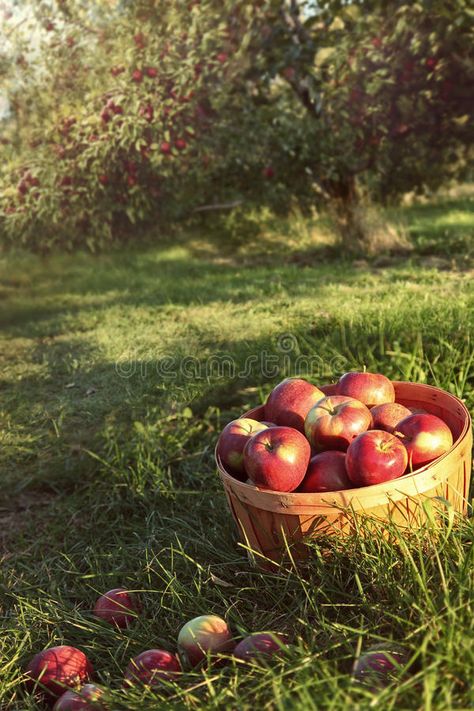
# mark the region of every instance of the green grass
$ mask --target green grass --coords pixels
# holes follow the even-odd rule
[[[254,570],[239,547],[213,463],[213,447],[220,427],[243,410],[262,401],[273,385],[287,374],[299,373],[317,382],[329,382],[348,369],[365,366],[396,378],[436,384],[474,404],[473,202],[467,197],[407,208],[400,214],[417,246],[410,257],[350,263],[316,223],[280,223],[253,244],[220,247],[204,233],[141,251],[131,249],[105,255],[6,256],[0,261],[2,319],[0,412],[2,488],[0,494],[0,611],[3,629],[0,641],[0,707],[18,710],[38,708],[22,689],[22,667],[32,654],[47,645],[67,643],[82,647],[93,661],[99,680],[111,689],[112,709],[202,708],[213,709],[464,709],[473,707],[473,520],[456,521],[453,532],[439,540],[428,531],[392,547],[379,535],[347,541],[328,553],[315,545],[310,564],[299,573],[290,565],[278,575]],[[179,685],[154,691],[121,691],[122,674],[131,656],[153,646],[174,650],[179,627],[190,617],[208,612],[226,616],[236,634],[267,629],[289,632],[293,642],[285,662],[272,668],[243,669],[232,665],[187,674]],[[397,686],[375,693],[354,686],[350,673],[354,657],[371,643],[388,638],[404,642],[419,669]],[[140,591],[145,612],[131,629],[123,633],[99,623],[90,613],[98,593],[119,585]]]

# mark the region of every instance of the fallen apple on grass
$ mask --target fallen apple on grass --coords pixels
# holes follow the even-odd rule
[[[123,588],[114,588],[98,598],[94,608],[94,615],[97,617],[115,625],[120,628],[125,628],[129,626],[137,616],[141,609],[135,596],[127,590]]]
[[[450,429],[446,423],[437,416],[430,414],[411,414],[398,423],[396,430],[408,453],[408,462],[410,469],[420,468],[449,451],[453,443],[453,437]]]
[[[312,447],[317,450],[338,450],[345,451],[356,436],[368,430],[372,424],[372,417],[368,408],[361,402],[351,397],[337,395],[324,397],[316,403],[308,413],[305,422],[305,433]]]
[[[399,403],[385,403],[374,407],[370,410],[373,420],[373,429],[385,430],[386,431],[392,433],[400,421],[411,414],[411,411],[403,405]]]
[[[176,655],[164,650],[158,649],[151,649],[143,652],[131,660],[125,672],[125,684],[129,687],[138,683],[151,686],[157,686],[164,680],[170,681],[177,677],[182,671],[180,663]]]
[[[100,700],[104,693],[102,688],[94,684],[86,684],[77,691],[69,690],[62,694],[53,707],[53,711],[106,711],[106,706]]]
[[[86,656],[81,650],[67,645],[62,645],[45,649],[33,657],[26,669],[28,689],[32,691],[35,687],[51,699],[56,699],[70,688],[80,687],[89,680],[93,673],[93,668]]]
[[[203,615],[195,618],[187,622],[181,629],[178,636],[178,650],[182,658],[188,666],[195,667],[206,659],[208,655],[213,656],[230,652],[234,649],[235,645],[231,632],[225,620],[215,615]]]
[[[306,472],[310,458],[311,450],[308,440],[296,429],[278,426],[259,432],[249,440],[244,450],[244,466],[249,478],[253,484],[261,488],[284,492],[294,491],[302,482]]]
[[[354,665],[353,676],[358,682],[371,686],[374,690],[378,688],[383,688],[392,682],[399,681],[403,670],[408,664],[410,657],[409,653],[401,645],[391,642],[386,642],[374,645],[361,655]]]
[[[357,436],[348,448],[346,458],[346,466],[349,479],[357,486],[368,486],[392,480],[399,477],[405,472],[408,461],[407,450],[401,441],[393,434],[380,430],[370,430]]]
[[[366,372],[350,372],[343,375],[338,382],[337,387],[337,394],[357,399],[369,407],[386,403],[395,402],[395,391],[392,383],[385,375]]]
[[[259,432],[268,428],[267,424],[248,418],[239,418],[228,423],[223,429],[218,441],[217,448],[218,455],[227,470],[240,480],[244,480],[246,476],[243,457],[243,451],[249,439]]]
[[[299,378],[287,378],[275,387],[270,394],[266,402],[264,412],[265,419],[280,426],[292,427],[304,433],[304,423],[306,415],[316,402],[324,396],[323,392],[307,381]]]
[[[310,461],[305,477],[298,490],[300,492],[308,493],[327,492],[341,490],[352,487],[352,483],[348,476],[346,468],[346,453],[339,451],[334,451],[328,450],[315,455]]]
[[[249,635],[239,642],[235,648],[233,654],[234,657],[245,662],[258,662],[265,658],[271,657],[278,654],[282,654],[287,647],[285,638],[283,635],[275,633],[254,633]]]

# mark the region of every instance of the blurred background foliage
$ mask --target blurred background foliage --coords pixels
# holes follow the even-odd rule
[[[198,220],[220,225],[223,237],[259,227],[249,215],[257,206],[283,215],[296,208],[304,215],[324,208],[348,249],[370,252],[407,247],[403,237],[369,210],[367,205],[392,204],[408,191],[424,192],[468,175],[472,147],[473,13],[468,0],[436,0],[412,2],[269,0],[197,0],[177,3],[166,0],[23,0],[2,4],[1,92],[0,242],[45,251],[54,247],[100,249],[112,242],[141,240],[152,231],[155,240],[177,225]]]

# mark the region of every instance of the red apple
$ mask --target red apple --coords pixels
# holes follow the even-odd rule
[[[339,451],[328,451],[320,452],[311,459],[304,480],[297,491],[308,493],[335,491],[349,488],[353,485],[347,474],[345,461],[346,457],[346,453]]]
[[[305,433],[312,446],[317,450],[340,450],[345,451],[356,436],[365,431],[372,425],[372,417],[368,408],[361,402],[351,397],[337,395],[324,397],[315,404],[307,414],[305,422]]]
[[[361,655],[354,665],[353,673],[354,677],[358,682],[372,686],[373,689],[381,688],[396,680],[403,668],[407,665],[410,658],[409,653],[401,645],[391,642],[387,642],[374,645]]]
[[[271,166],[267,166],[262,169],[262,174],[265,178],[270,179],[274,178],[275,173],[275,169]]]
[[[109,183],[109,178],[107,174],[101,174],[98,179],[101,184],[105,186],[106,185]]]
[[[171,153],[171,146],[169,142],[165,141],[164,140],[161,144],[160,149],[161,153],[165,155],[167,155]]]
[[[132,73],[132,81],[136,82],[134,83],[139,83],[141,82],[143,78],[143,74],[141,70],[137,69],[135,69]]]
[[[247,442],[244,451],[244,467],[253,484],[261,488],[284,492],[290,492],[295,490],[303,480],[310,460],[311,449],[308,441],[300,432],[292,428],[279,426],[259,432]]]
[[[281,653],[285,650],[286,646],[284,636],[280,634],[270,633],[255,633],[248,636],[238,643],[234,650],[233,655],[236,658],[246,662],[252,662],[257,661],[263,657],[270,657],[276,654]]]
[[[406,407],[398,403],[386,403],[384,404],[375,406],[371,409],[371,413],[373,420],[373,428],[375,429],[384,430],[392,433],[399,422],[406,417],[411,414],[411,411]]]
[[[54,705],[53,711],[105,711],[106,707],[99,701],[104,693],[103,689],[94,684],[87,684],[77,691],[70,690],[63,693]]]
[[[395,435],[381,430],[370,430],[359,435],[349,446],[346,457],[346,467],[349,478],[357,486],[366,486],[392,480],[402,475],[405,471],[408,460],[408,456],[406,448]]]
[[[228,58],[228,54],[224,52],[219,52],[221,53],[217,54],[216,58],[219,62],[223,64],[227,62]]]
[[[137,613],[140,611],[140,607],[135,597],[130,592],[123,588],[117,588],[111,590],[99,597],[95,605],[94,611],[94,615],[104,620],[121,628],[126,628],[137,617]]]
[[[324,396],[324,393],[312,384],[302,379],[296,378],[287,378],[276,386],[269,395],[265,405],[265,419],[282,426],[293,427],[301,432],[304,432],[304,423],[306,415],[314,404]]]
[[[352,397],[359,400],[369,407],[395,401],[395,391],[392,382],[382,374],[376,374],[365,372],[350,372],[343,375],[340,379],[337,386],[337,394]]]
[[[215,615],[203,615],[195,618],[187,622],[181,629],[178,636],[178,649],[180,654],[187,664],[193,667],[198,665],[206,658],[208,654],[214,655],[220,653],[231,652],[235,646],[231,632],[225,620]]]
[[[246,477],[243,458],[243,450],[250,437],[252,437],[258,432],[267,429],[267,425],[250,418],[239,418],[227,424],[223,430],[218,440],[217,451],[226,469],[240,480],[244,480]]]
[[[187,146],[187,141],[181,138],[179,138],[175,141],[175,145],[178,150],[184,150]]]
[[[408,452],[408,461],[411,469],[422,467],[447,452],[453,444],[453,437],[450,428],[441,418],[431,414],[411,414],[398,423],[395,433],[400,437]]]
[[[181,672],[181,665],[176,655],[164,650],[156,649],[151,649],[143,652],[131,660],[125,672],[125,681],[126,685],[133,685],[139,683],[151,686],[158,686],[162,680],[172,680],[178,676]]]
[[[155,78],[158,76],[158,72],[156,68],[152,67],[148,67],[146,70],[147,75],[151,78]]]
[[[78,649],[67,645],[63,645],[46,649],[36,655],[29,663],[26,671],[27,677],[27,686],[31,690],[37,685],[46,695],[53,699],[58,698],[69,688],[77,687],[88,681],[93,672],[92,666],[84,653]]]

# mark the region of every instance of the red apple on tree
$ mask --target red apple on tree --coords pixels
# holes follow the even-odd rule
[[[178,636],[178,649],[180,654],[189,666],[193,667],[198,665],[209,655],[215,655],[232,651],[235,646],[231,632],[225,620],[215,615],[203,615],[195,618],[186,623],[181,629]]]
[[[284,635],[275,633],[253,633],[246,637],[238,643],[233,652],[234,657],[245,662],[256,662],[265,657],[268,658],[283,653],[286,648],[286,640]]]
[[[132,73],[132,81],[136,82],[134,83],[139,83],[141,82],[143,78],[143,74],[141,70],[137,69],[135,69]]]
[[[397,424],[396,433],[401,439],[408,452],[408,460],[410,469],[415,469],[424,466],[447,452],[453,444],[453,437],[450,428],[441,418],[431,414],[411,414]]]
[[[217,452],[226,469],[237,478],[243,481],[247,478],[245,471],[244,464],[243,451],[249,439],[259,432],[263,430],[267,429],[267,425],[250,418],[239,418],[227,424],[223,430],[219,438],[217,448]]]
[[[125,681],[127,685],[133,685],[139,683],[151,686],[158,686],[162,680],[172,680],[178,676],[181,672],[181,665],[176,655],[164,650],[158,649],[151,649],[143,652],[130,661],[125,673]]]
[[[265,419],[278,425],[292,427],[304,433],[304,424],[306,415],[316,402],[324,397],[324,393],[306,380],[297,378],[287,378],[276,386],[269,395],[265,405]]]
[[[356,436],[365,431],[372,425],[372,417],[368,408],[361,402],[351,397],[337,395],[324,397],[315,404],[307,414],[305,422],[305,434],[315,450],[338,450],[345,451]]]
[[[400,421],[411,414],[411,411],[406,407],[399,403],[385,403],[371,408],[371,413],[373,420],[373,428],[387,431],[392,433]]]
[[[69,688],[78,687],[87,682],[93,673],[93,668],[86,656],[81,650],[67,645],[48,648],[37,654],[29,663],[26,670],[28,688],[32,690],[36,687],[44,692],[49,698],[54,699],[59,697]]]
[[[124,588],[115,588],[100,596],[95,604],[94,611],[95,616],[121,628],[125,628],[129,626],[137,616],[140,610],[140,606],[137,601],[134,595]]]
[[[346,489],[351,487],[352,483],[347,474],[345,460],[347,455],[343,452],[339,451],[328,450],[315,455],[310,461],[305,477],[298,491],[306,493],[336,491]]]
[[[365,372],[350,372],[343,375],[340,379],[337,385],[337,394],[347,396],[359,400],[369,407],[395,401],[395,391],[392,383],[385,375]]]
[[[69,690],[62,694],[53,707],[53,711],[106,711],[106,707],[100,702],[100,698],[104,695],[104,690],[100,687],[92,683],[85,685],[77,691]]]
[[[261,488],[284,492],[294,491],[302,481],[305,475],[310,458],[311,450],[309,442],[300,432],[292,428],[277,426],[257,433],[254,437],[250,438],[244,449],[244,468],[253,484]]]
[[[395,435],[381,430],[371,430],[358,435],[349,446],[346,457],[346,466],[349,479],[357,486],[367,486],[384,482],[397,478],[405,472],[408,461],[408,456],[406,448]]]

